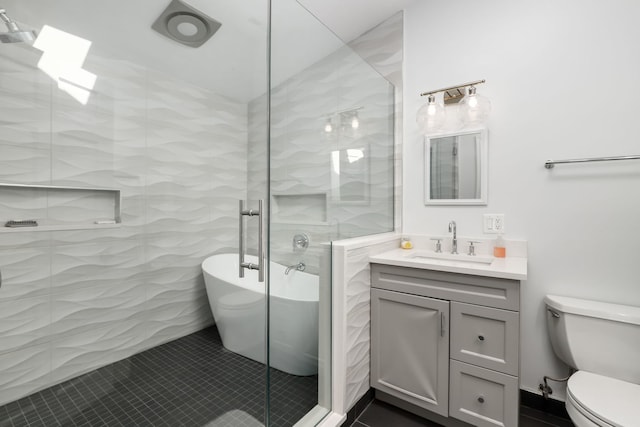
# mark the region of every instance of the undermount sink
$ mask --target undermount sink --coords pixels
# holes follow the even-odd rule
[[[422,259],[427,260],[435,260],[450,261],[489,265],[494,261],[494,257],[488,256],[484,256],[460,254],[439,253],[428,251],[415,251],[417,252],[412,252],[406,255],[406,258],[418,260]]]

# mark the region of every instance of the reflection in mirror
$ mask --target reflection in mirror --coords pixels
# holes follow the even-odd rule
[[[428,138],[425,144],[425,204],[454,205],[481,205],[487,203],[487,130],[482,130],[435,136]]]
[[[367,159],[367,155],[365,147],[358,147],[332,151],[331,166],[332,171],[331,176],[332,197],[335,202],[366,202],[368,199],[368,175],[369,171]]]

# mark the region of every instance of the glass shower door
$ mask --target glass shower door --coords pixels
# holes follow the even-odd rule
[[[381,42],[360,37],[347,45],[295,0],[272,1],[271,18],[271,49],[268,194],[270,218],[269,227],[269,391],[269,420],[271,426],[314,426],[331,411],[332,389],[332,334],[332,264],[331,253],[332,241],[393,230],[394,87],[363,57],[376,57],[369,50]],[[357,341],[355,352],[366,352],[366,339]],[[357,310],[369,309],[363,295]],[[348,390],[355,395],[361,390]],[[363,364],[354,369],[366,369]]]
[[[268,1],[186,1],[202,13],[223,23],[219,31],[198,48],[182,44],[151,28],[169,2],[142,1],[6,0],[1,6],[17,27],[0,24],[0,109],[0,226],[14,219],[32,227],[0,227],[0,372],[0,424],[19,424],[22,417],[61,425],[266,425],[266,288],[250,270],[239,279],[238,200],[246,200],[245,209],[257,209],[257,199],[266,200],[266,166],[262,166],[262,186],[248,190],[248,160],[267,165],[267,103],[254,107],[250,124],[248,104],[267,93]],[[246,261],[257,255],[258,225],[255,217],[244,216]],[[167,23],[171,30],[191,34],[200,30],[192,11],[185,22]],[[36,32],[40,40],[5,41],[10,28]],[[212,259],[214,282],[210,287],[203,279],[203,261]],[[259,148],[248,149],[248,138],[254,138]]]

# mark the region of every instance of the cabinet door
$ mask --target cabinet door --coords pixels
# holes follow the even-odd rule
[[[371,383],[372,387],[443,416],[448,416],[449,325],[449,302],[430,298],[376,289],[372,289],[371,308],[372,312],[371,365]]]

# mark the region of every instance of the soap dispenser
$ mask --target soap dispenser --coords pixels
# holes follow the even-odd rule
[[[499,258],[505,258],[506,256],[506,249],[504,240],[502,234],[498,234],[497,238],[495,240],[493,254],[494,252],[494,257]]]
[[[400,245],[402,249],[412,249],[413,247],[413,245],[409,237],[405,236],[404,235],[401,239],[401,243]]]

